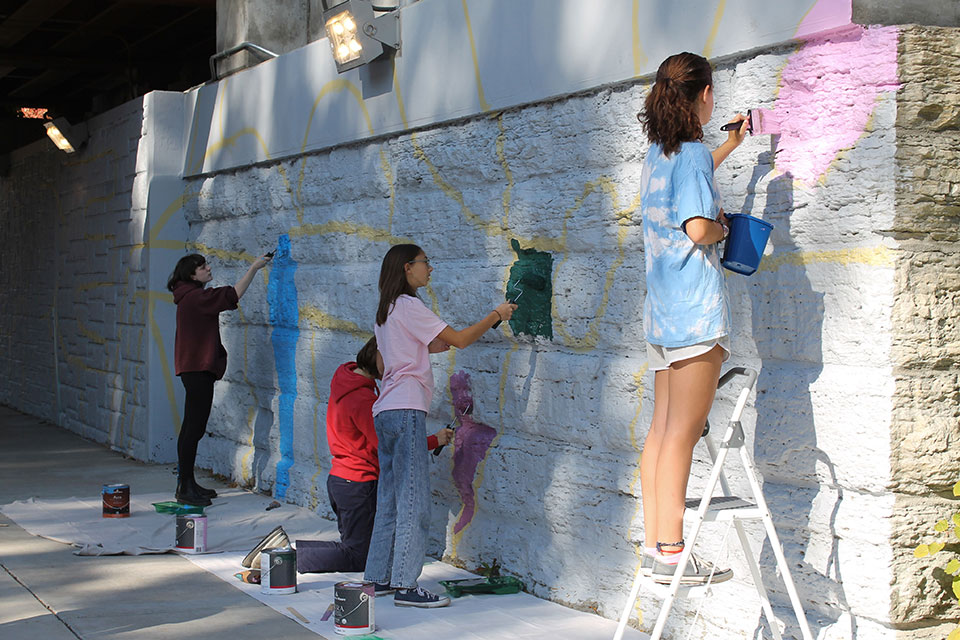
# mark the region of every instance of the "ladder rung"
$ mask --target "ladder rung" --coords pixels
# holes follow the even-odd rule
[[[762,519],[765,515],[762,509],[758,508],[756,504],[745,499],[735,496],[712,496],[703,521],[757,520]],[[695,517],[696,513],[700,506],[701,498],[696,498],[685,501],[688,517]]]
[[[689,599],[696,599],[708,597],[714,584],[709,586],[703,585],[688,585],[680,584],[679,589],[678,596]],[[651,577],[643,577],[642,583],[645,590],[653,594],[658,598],[662,600],[668,596],[670,591],[670,585],[656,582]]]

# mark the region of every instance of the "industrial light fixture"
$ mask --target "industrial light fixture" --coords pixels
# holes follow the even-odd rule
[[[55,118],[52,122],[45,122],[44,125],[47,135],[59,149],[67,153],[73,153],[83,145],[87,138],[87,131],[85,122],[75,126],[71,126],[66,118]]]
[[[388,50],[400,50],[400,38],[399,11],[396,7],[374,7],[372,0],[326,0],[323,16],[326,31],[332,50],[338,73],[342,73],[370,62],[384,54]],[[374,11],[385,11],[382,15],[376,16]]]

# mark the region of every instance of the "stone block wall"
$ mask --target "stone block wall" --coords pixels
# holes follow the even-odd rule
[[[1,363],[3,380],[0,402],[58,424],[111,447],[145,458],[146,391],[145,354],[148,343],[144,328],[146,269],[143,251],[143,230],[146,214],[146,189],[139,177],[147,168],[137,164],[143,125],[141,100],[135,100],[88,121],[89,139],[81,152],[66,156],[45,139],[13,154],[9,176],[1,178],[3,261],[0,290],[5,348]]]
[[[956,626],[960,611],[952,592],[953,578],[942,569],[955,554],[957,539],[950,516],[960,510],[951,489],[960,478],[957,444],[960,440],[960,207],[960,84],[953,70],[960,61],[960,33],[957,29],[912,27],[903,30],[900,48],[902,90],[898,96],[896,217],[889,232],[898,240],[893,315],[894,325],[892,352],[895,387],[891,434],[891,483],[896,498],[891,528],[894,562],[891,616],[906,638],[943,638]],[[918,545],[938,541],[949,543],[946,550],[931,557],[917,559],[913,551]],[[937,521],[950,520],[950,528],[941,533],[934,530]]]
[[[330,378],[338,364],[351,358],[372,331],[380,259],[392,242],[414,241],[422,246],[436,267],[424,301],[457,328],[472,323],[502,299],[523,250],[549,254],[551,301],[540,310],[552,327],[552,338],[505,325],[469,348],[433,357],[437,391],[428,423],[432,432],[455,418],[455,398],[472,397],[474,412],[464,438],[474,455],[442,456],[431,467],[434,504],[431,552],[468,567],[495,560],[524,579],[535,594],[616,618],[638,561],[637,544],[643,540],[637,464],[652,409],[652,375],[647,371],[641,321],[644,275],[638,196],[640,168],[647,145],[635,117],[650,84],[641,80],[540,104],[187,181],[199,195],[185,204],[191,246],[213,258],[215,285],[234,282],[255,254],[279,246],[277,261],[221,322],[231,363],[218,390],[208,438],[201,444],[201,465],[331,516],[323,487],[329,467],[324,418]],[[889,229],[894,225],[898,30],[854,28],[799,45],[766,50],[716,66],[716,120],[705,129],[708,145],[720,144],[719,123],[747,105],[790,114],[779,137],[750,138],[717,172],[727,212],[753,213],[775,224],[770,251],[758,275],[727,277],[734,310],[733,363],[760,369],[758,391],[743,419],[811,624],[821,638],[892,637],[889,590],[892,556],[888,541],[894,497],[890,492],[891,347],[894,265]],[[703,634],[747,634],[765,625],[742,557],[728,546],[721,556],[740,575],[709,604]],[[752,528],[779,615],[795,631],[768,545]],[[660,604],[646,595],[637,607],[639,624],[648,629]],[[721,426],[737,393],[723,390],[712,419]],[[691,491],[701,488],[710,469],[698,448]],[[693,609],[684,602],[673,624],[679,629]],[[722,530],[711,530],[705,544],[721,547]],[[743,474],[732,473],[733,484],[744,489]]]

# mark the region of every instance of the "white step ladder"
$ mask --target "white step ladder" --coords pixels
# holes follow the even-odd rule
[[[720,378],[718,387],[722,387],[736,376],[746,376],[746,381],[741,391],[731,418],[718,450],[709,435],[709,421],[704,431],[703,438],[713,462],[712,472],[701,499],[686,500],[687,509],[697,509],[695,518],[691,518],[692,526],[671,583],[663,596],[664,600],[650,640],[661,640],[664,628],[674,603],[681,590],[690,595],[708,590],[710,586],[681,586],[680,581],[695,546],[703,522],[720,521],[731,521],[735,528],[761,602],[763,611],[768,621],[775,640],[783,640],[763,583],[757,558],[754,554],[744,529],[743,522],[749,520],[761,521],[775,556],[778,568],[791,602],[804,640],[813,639],[769,510],[764,499],[752,458],[744,446],[744,434],[739,420],[758,375],[755,370],[735,366]],[[733,449],[738,450],[744,471],[752,492],[752,501],[733,496],[723,470],[727,455]],[[619,622],[614,640],[621,640],[642,585],[656,592],[665,587],[644,576],[638,566],[636,577]],[[712,496],[718,482],[722,492],[722,496]]]

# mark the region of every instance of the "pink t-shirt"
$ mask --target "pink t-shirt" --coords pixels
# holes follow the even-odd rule
[[[380,394],[373,406],[373,416],[383,411],[397,409],[413,409],[428,412],[432,399],[434,382],[429,356],[428,345],[447,325],[418,298],[402,294],[396,300],[383,325],[375,325],[374,331],[384,364],[384,369]]]

